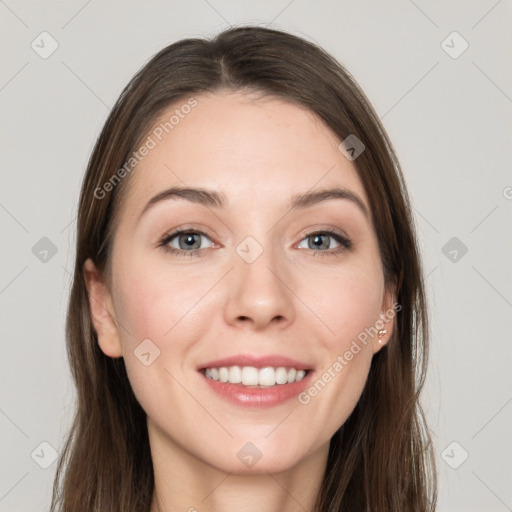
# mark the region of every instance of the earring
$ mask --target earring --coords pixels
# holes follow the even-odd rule
[[[387,334],[387,330],[383,329],[385,330],[379,330],[378,333],[379,338],[378,341],[379,344],[382,344],[382,339],[380,339],[383,335]]]

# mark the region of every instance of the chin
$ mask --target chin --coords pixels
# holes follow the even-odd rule
[[[284,472],[293,468],[303,460],[309,457],[309,453],[305,451],[305,442],[303,441],[297,445],[289,443],[277,442],[277,439],[271,442],[263,438],[256,438],[254,442],[248,441],[233,441],[230,445],[220,449],[213,458],[209,457],[207,463],[219,470],[228,473],[240,475],[253,475]],[[300,445],[301,451],[297,450]]]

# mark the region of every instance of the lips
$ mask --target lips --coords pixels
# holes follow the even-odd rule
[[[279,355],[266,355],[262,356],[250,355],[237,355],[208,362],[198,366],[197,370],[205,370],[208,368],[233,367],[232,366],[261,368],[270,367],[278,368],[279,367],[294,368],[297,370],[309,370],[313,369],[311,364],[304,363],[288,357]]]
[[[302,392],[310,382],[313,369],[312,365],[283,356],[277,355],[259,356],[247,355],[239,355],[208,362],[197,367],[207,385],[212,390],[231,403],[241,406],[247,406],[270,407],[282,404]]]

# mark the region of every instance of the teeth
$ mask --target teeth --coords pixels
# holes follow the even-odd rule
[[[220,368],[219,369],[219,381],[222,382],[227,382],[229,378],[229,371],[227,368],[223,367],[222,367]]]
[[[302,380],[306,374],[306,371],[293,368],[277,367],[279,368],[268,367],[262,368],[233,366],[231,367],[207,368],[204,373],[207,378],[222,382],[228,382],[234,384],[241,384],[245,386],[261,386],[266,387],[296,382]]]
[[[235,384],[243,382],[242,381],[242,373],[241,368],[237,366],[234,366],[229,368],[229,373],[228,382]]]
[[[259,383],[259,372],[257,368],[253,367],[243,367],[242,370],[242,384],[246,386],[254,385],[258,385]]]
[[[279,367],[275,372],[275,383],[278,384],[286,384],[288,381],[288,373],[286,369],[282,367]]]
[[[275,385],[275,372],[273,368],[269,367],[265,368],[263,368],[259,370],[258,384],[262,386],[271,386]]]

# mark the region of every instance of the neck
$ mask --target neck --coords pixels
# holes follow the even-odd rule
[[[223,512],[227,510],[236,510],[240,512],[282,512],[313,511],[319,492],[326,465],[328,452],[328,444],[313,452],[293,466],[283,471],[275,472],[261,468],[259,472],[239,473],[223,471],[189,453],[174,443],[162,433],[149,430],[155,483],[151,512]]]

